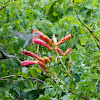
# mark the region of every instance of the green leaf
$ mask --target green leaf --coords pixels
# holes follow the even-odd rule
[[[27,74],[29,71],[30,70],[26,67],[23,67],[22,70],[23,73]]]
[[[76,73],[75,72],[74,77],[76,82],[79,82],[80,80],[80,78],[78,74]]]
[[[36,78],[38,74],[37,71],[31,68],[30,69],[30,73],[32,76],[32,77]]]
[[[42,71],[40,68],[36,67],[33,68],[39,73],[43,72]]]
[[[23,67],[22,70],[22,76],[27,79],[29,78],[29,69],[27,67]]]
[[[48,100],[53,100],[49,98],[51,97],[48,95],[43,96],[45,95],[43,95],[39,95],[41,96],[37,99],[40,100],[46,100],[50,99]]]
[[[92,79],[99,79],[100,81],[100,74],[96,73],[92,74],[89,74],[89,77]]]

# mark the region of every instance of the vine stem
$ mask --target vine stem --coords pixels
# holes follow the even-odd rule
[[[79,17],[77,12],[77,9],[75,8],[75,5],[74,5],[74,0],[73,0],[73,6],[78,19],[82,25],[85,26],[86,29],[88,30],[93,36],[97,46],[100,49],[99,45],[97,44],[97,41],[100,42],[100,41],[97,37],[93,32],[91,29],[86,26],[85,23],[82,22],[82,20]],[[96,41],[96,40],[98,40]]]
[[[9,81],[10,80],[5,78],[15,77],[17,75],[10,75],[8,76],[0,77],[0,81],[1,80]],[[31,77],[28,78],[30,79],[34,79],[32,80],[38,81],[43,83],[47,83],[39,79]],[[24,77],[22,75],[18,75],[18,77]],[[18,80],[13,80],[16,81]]]
[[[1,10],[7,6],[9,5],[9,3],[4,6],[0,8],[0,10]]]
[[[62,65],[69,77],[71,77],[71,74],[70,76],[69,72],[63,62],[61,58],[60,57],[60,56],[56,50],[56,52],[59,58]]]

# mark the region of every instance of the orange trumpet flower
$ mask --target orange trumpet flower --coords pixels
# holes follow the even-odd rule
[[[69,34],[67,35],[57,43],[57,47],[58,46],[66,41],[71,38],[71,35]]]
[[[65,56],[69,54],[72,49],[73,48],[68,48],[65,53]]]
[[[38,56],[35,54],[29,51],[27,51],[23,50],[22,52],[23,56],[24,54],[30,56],[38,59]]]
[[[42,40],[38,39],[39,38],[35,38],[34,37],[33,42],[37,44],[42,45],[50,50],[53,50],[53,48]]]
[[[33,29],[33,33],[36,32],[39,34],[41,39],[42,39],[49,44],[52,45],[52,42],[50,38],[46,35],[45,35],[41,32],[35,29],[34,31]]]
[[[59,54],[63,56],[63,51],[59,48],[56,49]]]
[[[38,64],[38,61],[28,60],[26,61],[21,61],[21,66],[27,66],[31,65]]]
[[[23,50],[22,53],[23,54],[33,57],[37,59],[45,64],[45,63],[44,59],[40,57],[33,53],[32,52]]]

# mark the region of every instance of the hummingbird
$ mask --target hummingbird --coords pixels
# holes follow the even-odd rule
[[[24,49],[28,46],[26,45],[33,44],[35,43],[32,41],[35,37],[39,37],[40,35],[36,32],[35,32],[31,34],[27,35],[23,33],[15,31],[12,30],[11,32],[15,34],[22,39],[26,41],[24,44],[23,49]]]

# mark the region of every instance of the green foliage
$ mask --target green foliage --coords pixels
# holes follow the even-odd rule
[[[74,6],[77,9],[78,16],[87,27],[93,31],[96,37],[100,40],[100,0],[75,0],[73,7],[73,0],[0,0],[0,8],[4,7],[4,8],[0,10],[0,51],[4,52],[7,55],[13,55],[17,57],[10,57],[7,59],[0,59],[0,99],[7,100],[35,100],[81,100],[89,98],[92,100],[100,100],[100,50],[97,46],[97,43],[100,47],[100,41],[97,41],[94,37],[79,20],[75,12]],[[32,33],[33,29],[37,29],[42,32],[49,37],[52,38],[54,33],[58,41],[65,37],[67,34],[71,34],[71,39],[59,46],[64,53],[68,47],[72,46],[72,50],[70,54],[66,56],[58,58],[57,64],[55,61],[56,56],[57,56],[55,52],[48,50],[42,46],[40,46],[39,51],[43,59],[46,55],[48,58],[51,54],[53,60],[50,62],[49,69],[52,72],[47,74],[41,70],[38,66],[34,65],[27,67],[20,68],[20,62],[24,60],[36,60],[32,58],[21,54],[23,45],[24,45],[24,41],[19,38],[10,31],[15,30],[27,34]],[[31,46],[29,44],[26,48],[27,51],[31,51],[36,54],[37,52],[37,45],[35,44]],[[64,64],[66,69],[62,70],[62,66],[61,59]],[[68,61],[74,62],[69,66]],[[72,71],[72,77],[69,76],[70,71]],[[32,78],[40,79],[40,81],[33,79]],[[2,54],[0,52],[0,58],[2,58]],[[9,76],[13,74],[15,76]],[[68,72],[65,71],[68,69]],[[7,5],[6,7],[3,6]]]

